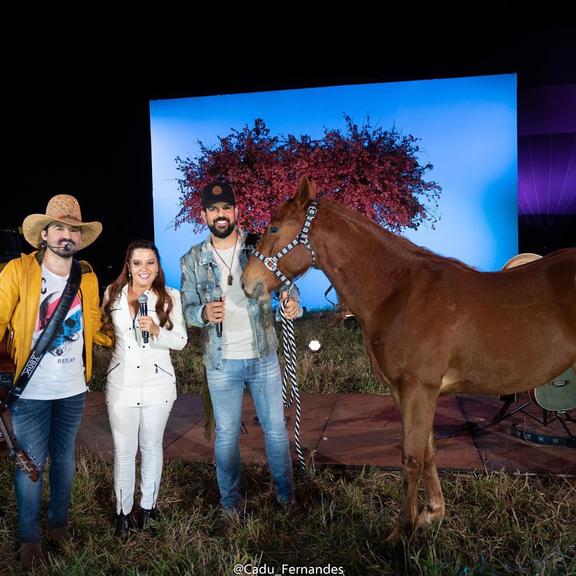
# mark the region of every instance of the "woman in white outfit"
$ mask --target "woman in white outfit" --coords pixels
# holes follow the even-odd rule
[[[141,496],[138,528],[147,529],[150,518],[154,518],[163,464],[163,437],[166,424],[176,396],[175,376],[169,353],[170,349],[182,350],[187,342],[187,334],[182,312],[179,291],[166,286],[157,248],[153,243],[145,240],[137,240],[129,245],[122,271],[116,280],[106,289],[103,305],[103,330],[114,334],[114,348],[107,376],[106,399],[114,446],[114,484],[117,503],[115,533],[119,536],[127,535],[132,523],[129,516],[133,507],[135,482],[136,455],[139,446],[141,454]],[[141,303],[146,299],[147,313],[139,304],[139,297]]]

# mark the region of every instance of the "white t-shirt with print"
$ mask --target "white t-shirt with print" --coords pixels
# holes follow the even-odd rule
[[[52,342],[22,393],[21,398],[41,400],[51,400],[65,398],[82,393],[87,389],[85,378],[83,355],[83,324],[82,309],[80,297],[77,293],[65,319],[60,326]],[[68,279],[55,274],[42,265],[42,279],[39,310],[34,332],[32,346],[34,346],[55,310],[59,302]]]

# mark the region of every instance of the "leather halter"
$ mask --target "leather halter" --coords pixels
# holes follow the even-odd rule
[[[311,224],[317,213],[318,207],[316,201],[312,201],[307,209],[306,214],[306,219],[298,236],[273,256],[267,257],[257,250],[254,250],[252,254],[258,258],[266,267],[269,271],[276,275],[285,286],[290,289],[294,283],[292,280],[288,279],[278,267],[277,262],[298,245],[301,244],[310,251],[312,259],[312,266],[316,266],[316,256],[312,246],[309,241],[308,236]]]

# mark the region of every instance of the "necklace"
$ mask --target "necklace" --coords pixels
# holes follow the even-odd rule
[[[215,254],[223,264],[228,270],[227,285],[232,286],[233,281],[232,268],[234,264],[234,259],[235,253],[238,237],[237,237],[235,241],[234,248],[230,262],[230,265],[227,264],[216,248],[212,242],[211,243],[212,248]]]

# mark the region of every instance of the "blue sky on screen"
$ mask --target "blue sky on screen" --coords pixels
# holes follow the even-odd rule
[[[387,129],[394,127],[402,133],[418,137],[420,161],[435,166],[424,177],[442,185],[438,211],[439,221],[434,229],[425,223],[417,231],[409,230],[404,233],[410,240],[443,255],[457,258],[482,270],[499,270],[517,251],[517,145],[516,74],[332,87],[161,100],[150,102],[155,240],[160,252],[169,284],[178,288],[180,284],[179,259],[191,246],[206,237],[207,231],[195,236],[189,224],[174,230],[172,224],[179,208],[178,172],[175,157],[196,158],[199,153],[199,141],[210,147],[218,146],[218,137],[252,124],[256,118],[262,118],[273,135],[306,134],[314,138],[322,138],[325,128],[345,130],[344,113],[361,126],[369,116],[371,124]],[[329,283],[321,272],[313,271],[304,278],[300,285],[303,303],[311,308],[329,305],[323,294]]]

